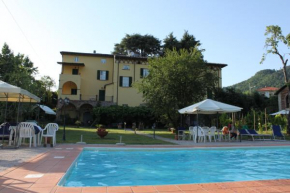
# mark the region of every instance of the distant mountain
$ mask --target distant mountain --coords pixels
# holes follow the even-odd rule
[[[284,84],[284,79],[283,70],[275,70],[265,69],[267,70],[262,70],[258,72],[252,77],[247,80],[244,81],[233,85],[228,87],[232,87],[243,92],[246,92],[250,90],[249,86],[254,87],[253,89],[252,87],[252,91],[256,90],[260,88],[267,87],[275,87],[279,88],[283,86],[285,83]],[[286,67],[288,76],[290,79],[290,66],[289,66]]]

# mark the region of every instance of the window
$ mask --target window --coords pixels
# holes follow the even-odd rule
[[[71,89],[71,95],[77,95],[77,89]]]
[[[149,70],[145,68],[141,68],[140,71],[140,78],[143,78],[149,75]]]
[[[106,59],[101,59],[101,63],[104,64],[106,64]]]
[[[78,69],[72,69],[72,74],[74,75],[78,75],[79,73],[78,74]]]
[[[109,78],[109,71],[98,70],[97,73],[97,80],[108,80]]]
[[[75,57],[74,61],[77,62],[79,61],[78,55],[77,57]]]
[[[132,85],[131,86],[132,82],[132,77],[126,77],[120,76],[120,86],[123,87],[131,87]]]
[[[122,69],[125,70],[130,70],[130,66],[128,65],[124,65]]]

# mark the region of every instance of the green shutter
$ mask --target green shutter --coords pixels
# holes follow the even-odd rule
[[[100,80],[100,70],[98,70],[97,73],[97,80]]]
[[[140,78],[143,78],[143,68],[141,68],[140,71]]]
[[[129,77],[129,87],[132,87],[132,77]]]
[[[124,77],[120,76],[120,82],[119,86],[121,86],[122,88],[123,84],[123,78]]]
[[[109,78],[109,71],[106,71],[106,80],[110,79]]]

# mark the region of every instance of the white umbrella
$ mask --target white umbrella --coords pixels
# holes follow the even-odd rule
[[[242,108],[224,103],[223,103],[209,99],[207,99],[205,100],[187,107],[183,108],[177,111],[181,114],[208,114],[225,113],[238,112],[242,110]]]
[[[282,110],[281,111],[274,113],[270,114],[270,115],[274,115],[283,114],[281,115],[289,114],[289,110]]]
[[[197,114],[197,122],[198,120],[198,114],[210,114],[227,113],[238,112],[242,110],[242,108],[240,107],[235,106],[223,103],[209,99],[207,99],[205,100],[200,102],[184,108],[177,111],[181,114]],[[198,121],[197,124],[198,126]]]

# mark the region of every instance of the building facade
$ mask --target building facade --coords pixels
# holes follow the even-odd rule
[[[278,97],[278,103],[279,111],[284,110],[289,110],[289,103],[288,96],[289,90],[287,86],[285,85],[283,86],[275,92],[275,95],[279,96]]]
[[[62,115],[66,114],[70,118],[74,120],[80,120],[85,124],[89,124],[92,120],[92,111],[95,106],[125,105],[132,106],[137,106],[145,104],[143,100],[142,94],[138,92],[136,88],[132,87],[132,83],[138,81],[147,76],[149,72],[147,58],[141,57],[134,57],[119,55],[91,53],[67,52],[61,51],[62,61],[57,63],[62,66],[59,81],[58,97],[59,97],[57,108],[57,118],[60,119]],[[218,86],[222,88],[222,68],[226,66],[226,64],[206,63],[209,67],[218,74],[219,78]],[[66,105],[63,100],[65,98],[69,98],[69,103]]]
[[[265,88],[261,88],[257,90],[258,92],[259,93],[265,97],[270,98],[272,95],[273,97],[275,93],[278,89],[279,91],[279,88],[273,87],[263,87]]]

